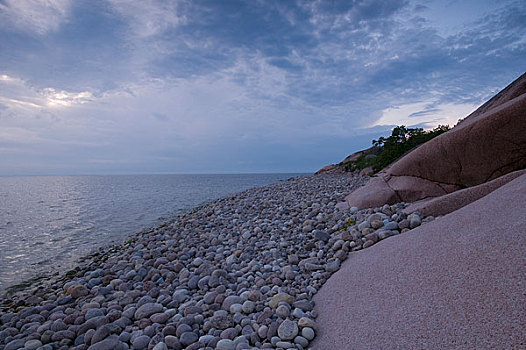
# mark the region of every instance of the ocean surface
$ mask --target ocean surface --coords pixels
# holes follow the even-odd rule
[[[286,180],[299,174],[240,174],[236,175],[149,175],[8,177],[0,177],[0,290],[38,275],[48,275],[65,271],[75,266],[76,261],[99,247],[120,242],[130,235],[161,224],[171,218],[201,204],[251,188]]]

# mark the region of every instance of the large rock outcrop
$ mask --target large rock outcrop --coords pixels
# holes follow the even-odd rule
[[[498,178],[508,173],[526,168],[526,74],[523,75],[467,117],[453,129],[427,142],[403,157],[368,182],[365,186],[350,194],[346,199],[349,206],[355,206],[360,208],[380,206],[386,203],[411,202],[442,196],[459,190],[479,185]]]
[[[316,172],[315,175],[326,174],[342,174],[348,171],[347,167],[349,167],[351,163],[356,162],[362,155],[366,155],[374,153],[378,147],[374,146],[367,149],[356,152],[346,157],[343,161],[338,164],[331,164],[324,167]]]
[[[370,248],[354,252],[344,261],[340,270],[330,277],[314,298],[317,313],[317,335],[311,347],[318,350],[349,349],[357,350],[384,349],[469,350],[474,349],[499,350],[526,349],[526,305],[525,301],[526,269],[526,256],[523,251],[526,244],[526,208],[523,203],[526,196],[526,175],[523,174],[484,197],[440,219],[421,226],[404,234],[383,240]]]

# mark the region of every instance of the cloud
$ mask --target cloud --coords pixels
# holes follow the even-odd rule
[[[475,110],[479,106],[469,103],[449,103],[437,104],[436,101],[423,101],[402,105],[394,106],[383,110],[379,119],[374,122],[371,126],[387,126],[404,125],[413,127],[418,126],[422,126],[425,128],[432,128],[438,125],[448,125],[452,127],[457,123],[459,119],[463,118]]]
[[[47,98],[47,104],[52,107],[68,107],[75,104],[83,104],[93,100],[95,98],[91,92],[87,91],[76,93],[69,92],[62,90],[57,91],[53,88],[46,88],[42,90],[42,94]]]
[[[5,69],[0,72],[0,119],[5,131],[0,137],[0,149],[26,155],[25,164],[31,164],[30,154],[59,162],[70,162],[78,169],[109,171],[147,169],[169,171],[218,171],[265,164],[277,170],[294,163],[289,159],[303,159],[303,169],[308,169],[308,156],[319,162],[331,152],[346,154],[384,133],[397,124],[434,126],[445,123],[452,124],[522,73],[525,48],[525,9],[520,2],[506,2],[499,6],[486,1],[481,8],[491,8],[492,16],[484,17],[485,9],[465,17],[460,13],[454,21],[436,21],[431,15],[440,1],[264,1],[140,1],[109,0],[105,2],[41,2],[61,9],[46,26],[11,27],[11,22],[0,23],[0,63]],[[36,12],[37,3],[0,1],[2,16],[18,7],[27,19],[30,8]],[[283,149],[290,150],[288,162],[285,158]],[[467,0],[469,9],[474,9],[473,1]],[[42,34],[29,37],[26,32]],[[21,163],[14,155],[11,162]]]
[[[21,107],[25,109],[29,107],[37,110],[49,107],[67,107],[78,104],[83,104],[95,99],[94,95],[90,91],[76,92],[70,92],[63,90],[58,90],[52,87],[48,87],[41,89],[37,89],[24,80],[20,78],[2,74],[0,77],[0,85],[3,89],[3,93],[0,99],[6,108],[16,109]]]
[[[114,0],[109,0],[112,8],[125,18],[134,35],[144,38],[160,34],[167,30],[178,26],[186,21],[186,17],[179,13],[179,8],[181,1],[162,1],[158,0],[144,1]]]
[[[304,9],[310,13],[310,17],[309,21],[315,26],[315,32],[319,35],[326,31],[336,33],[342,30],[346,31],[359,29],[365,26],[376,26],[380,24],[408,5],[408,1],[402,0],[387,1],[375,0],[361,0],[349,2],[351,1],[334,2],[320,1],[307,2],[300,4]]]
[[[58,30],[61,24],[66,20],[72,5],[71,0],[7,0],[0,4],[0,20],[13,25],[21,30],[42,35]]]

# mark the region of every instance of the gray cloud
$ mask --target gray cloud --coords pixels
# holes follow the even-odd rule
[[[518,1],[493,6],[489,16],[455,20],[463,26],[446,27],[429,16],[437,2],[380,1],[334,2],[255,2],[249,6],[244,2],[156,2],[130,3],[114,0],[106,3],[54,2],[54,24],[38,17],[25,31],[0,24],[0,62],[6,70],[0,72],[0,153],[6,161],[5,173],[34,173],[87,172],[146,172],[281,171],[313,170],[327,162],[336,161],[360,147],[367,147],[372,139],[388,132],[391,126],[400,122],[432,126],[468,112],[523,72],[525,45],[525,7]],[[40,7],[30,2],[21,2],[19,21],[25,21]],[[0,5],[3,15],[14,8]]]

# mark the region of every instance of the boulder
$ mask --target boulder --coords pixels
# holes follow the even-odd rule
[[[391,204],[398,202],[410,202],[443,196],[459,190],[479,185],[498,178],[508,173],[526,168],[526,73],[515,81],[449,131],[431,140],[410,152],[378,174],[365,185],[346,197],[347,205],[361,208],[381,206],[386,203]]]

